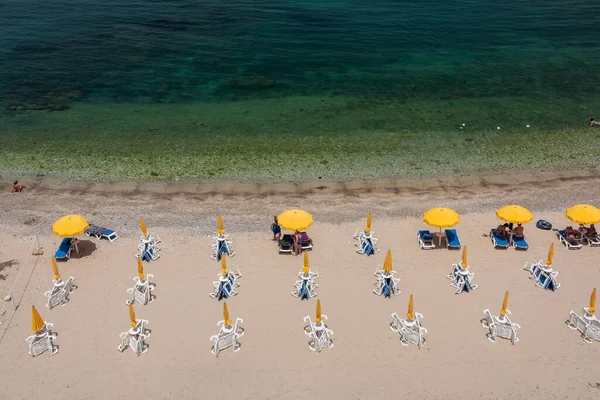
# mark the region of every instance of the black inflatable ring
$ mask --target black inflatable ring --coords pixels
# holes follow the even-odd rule
[[[543,220],[539,220],[536,225],[537,228],[544,230],[550,230],[552,229],[552,225],[550,222]]]

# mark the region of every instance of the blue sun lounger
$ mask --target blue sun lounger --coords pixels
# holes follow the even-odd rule
[[[524,237],[522,237],[518,238],[513,236],[512,239],[513,247],[514,245],[515,249],[526,250],[529,248],[528,244]]]
[[[421,249],[431,249],[435,248],[435,246],[433,242],[433,236],[430,232],[429,230],[419,230],[417,236],[419,244]]]
[[[456,230],[454,229],[446,229],[445,232],[447,240],[447,245],[448,249],[460,249],[461,245],[459,237]]]
[[[509,247],[509,242],[503,237],[496,235],[496,229],[492,228],[489,235],[493,244],[495,248],[503,248],[505,249]]]
[[[54,258],[57,260],[65,260],[69,259],[72,246],[71,241],[72,243],[72,238],[64,238],[61,243],[55,254]]]

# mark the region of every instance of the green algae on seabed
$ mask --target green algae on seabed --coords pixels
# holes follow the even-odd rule
[[[33,175],[72,179],[196,179],[238,181],[324,180],[463,175],[504,171],[572,170],[596,168],[600,154],[599,130],[588,128],[586,122],[588,110],[600,108],[600,99],[577,103],[557,99],[551,103],[525,99],[480,99],[400,101],[338,96],[334,97],[294,97],[266,100],[143,105],[77,103],[71,110],[62,112],[29,112],[0,115],[0,129],[3,133],[0,151],[0,173],[9,176]]]

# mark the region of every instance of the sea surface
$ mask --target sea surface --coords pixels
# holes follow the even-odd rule
[[[289,0],[279,1],[253,0],[2,0],[0,6],[0,172],[3,176],[28,175],[102,179],[152,179],[297,180],[468,174],[509,170],[570,169],[597,169],[600,157],[599,130],[586,127],[589,116],[600,118],[600,2],[588,0],[420,0]]]

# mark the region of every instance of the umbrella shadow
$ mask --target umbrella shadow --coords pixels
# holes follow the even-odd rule
[[[79,252],[72,252],[71,254],[71,258],[81,258],[86,257],[90,255],[95,251],[97,250],[97,244],[89,240],[80,240],[78,244],[78,246]]]

